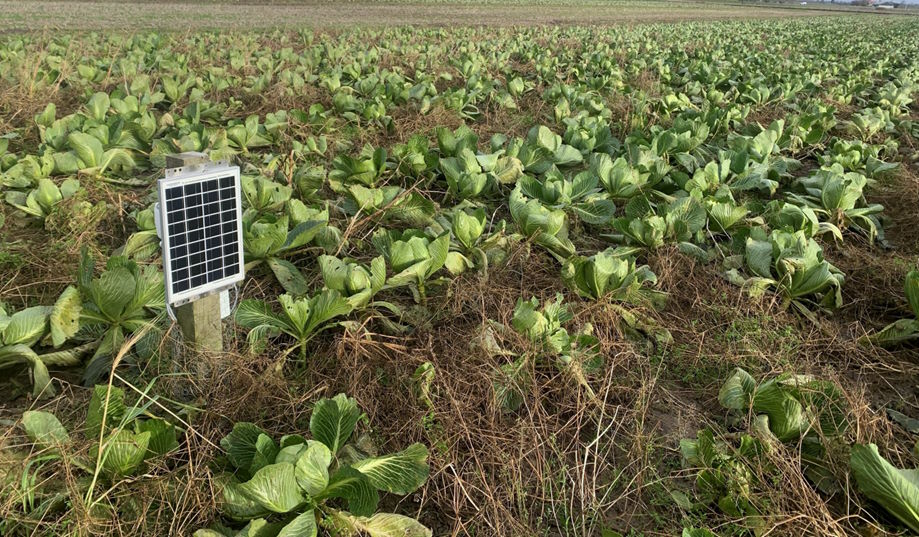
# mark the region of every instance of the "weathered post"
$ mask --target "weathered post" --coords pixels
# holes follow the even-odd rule
[[[175,310],[175,315],[185,341],[194,348],[200,351],[221,352],[223,348],[222,326],[220,312],[220,300],[219,293],[215,293],[203,297],[189,303],[179,306]]]

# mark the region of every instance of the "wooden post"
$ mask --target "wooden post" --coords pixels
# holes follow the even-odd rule
[[[176,307],[174,311],[176,318],[185,340],[191,347],[199,351],[212,352],[223,352],[223,335],[220,311],[220,293],[214,293]],[[195,168],[210,162],[209,156],[195,151],[166,156],[166,167],[171,169],[180,168]]]
[[[222,352],[223,348],[223,340],[222,325],[220,313],[220,293],[214,293],[175,308],[175,316],[186,342],[198,351]]]

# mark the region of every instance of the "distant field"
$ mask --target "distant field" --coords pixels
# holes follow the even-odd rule
[[[775,18],[822,15],[828,11],[790,6],[761,7],[732,4],[692,2],[580,2],[575,5],[566,1],[520,0],[489,0],[474,3],[463,1],[329,2],[280,0],[258,4],[205,0],[187,3],[171,3],[142,1],[115,3],[92,1],[25,1],[0,1],[0,31],[8,32],[52,29],[83,30],[117,29],[132,30],[150,29],[310,27],[339,27],[359,25],[373,26],[407,24],[431,26],[478,25],[500,26],[545,24],[580,25],[750,18]]]

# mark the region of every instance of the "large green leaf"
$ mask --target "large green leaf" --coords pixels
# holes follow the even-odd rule
[[[274,460],[275,463],[287,462],[295,465],[300,456],[306,449],[305,441],[296,444],[288,445],[282,445],[278,451],[277,455]]]
[[[151,433],[145,432],[136,434],[126,429],[121,429],[110,436],[103,442],[102,465],[102,472],[113,481],[119,477],[132,475],[139,469],[147,454]]]
[[[485,226],[486,217],[484,209],[480,208],[471,215],[462,210],[458,209],[454,211],[452,223],[452,232],[459,242],[467,249],[471,249],[484,230]]]
[[[378,256],[372,260],[369,269],[363,265],[355,262],[342,261],[333,256],[324,255],[319,257],[319,263],[321,272],[326,288],[337,291],[346,298],[351,307],[359,309],[366,305],[375,293],[381,289],[385,283],[386,270],[384,257]]]
[[[52,342],[54,347],[58,347],[68,339],[74,336],[80,328],[79,321],[82,309],[82,303],[79,291],[74,286],[68,286],[60,296],[51,310],[49,320]]]
[[[912,270],[906,275],[905,288],[905,294],[916,319],[919,320],[919,270]]]
[[[23,413],[22,424],[28,438],[37,446],[43,449],[51,449],[56,450],[63,446],[68,445],[71,441],[70,437],[66,430],[60,422],[53,414],[42,411],[27,411]]]
[[[82,361],[82,356],[87,353],[96,349],[100,342],[91,340],[83,345],[45,353],[38,357],[43,363],[49,366],[69,367],[79,365]]]
[[[312,440],[307,443],[306,449],[302,450],[295,464],[295,473],[297,481],[301,489],[311,496],[315,496],[321,493],[329,485],[329,469],[332,459],[332,454],[328,447],[321,442]]]
[[[867,340],[874,342],[882,346],[890,346],[903,343],[915,339],[919,339],[919,319],[901,319],[888,325],[877,333],[867,337]]]
[[[285,250],[297,248],[306,244],[313,240],[328,224],[328,215],[326,211],[322,211],[317,215],[313,215],[315,219],[308,220],[297,224],[288,233],[282,246]]]
[[[111,387],[110,393],[108,385],[96,385],[88,407],[85,423],[87,437],[94,439],[99,438],[104,412],[107,431],[120,425],[126,413],[126,407],[124,401],[124,391],[117,387]]]
[[[340,467],[330,479],[329,484],[323,492],[316,496],[317,501],[332,498],[340,498],[348,501],[348,510],[358,516],[371,516],[376,509],[379,499],[378,493],[364,474],[348,466]]]
[[[28,346],[21,344],[0,346],[0,369],[8,367],[14,364],[23,363],[29,367],[32,378],[34,397],[49,397],[54,395],[55,391],[51,383],[50,375],[45,364],[39,356]]]
[[[903,470],[896,468],[880,455],[875,444],[852,446],[850,464],[859,490],[869,498],[877,503],[914,532],[919,533],[919,470]]]
[[[428,456],[428,451],[426,447],[418,442],[400,452],[382,456],[364,459],[353,464],[354,468],[367,476],[374,488],[396,494],[408,494],[419,488],[427,478],[430,470],[427,462]]]
[[[112,321],[119,319],[134,297],[137,284],[131,271],[122,265],[105,271],[89,285],[89,294],[92,301],[105,317]]]
[[[222,511],[231,518],[239,520],[247,520],[262,516],[270,515],[271,511],[264,507],[257,501],[245,493],[241,490],[242,485],[234,478],[224,483],[223,490],[223,500]]]
[[[749,408],[756,386],[756,382],[751,375],[741,368],[736,368],[733,374],[724,384],[719,392],[718,399],[722,406],[729,409],[745,411]]]
[[[237,324],[248,329],[254,329],[260,326],[268,326],[275,329],[282,330],[292,330],[292,328],[286,320],[271,310],[269,306],[263,301],[252,299],[246,299],[241,302],[238,307],[234,318]]]
[[[309,289],[307,281],[300,270],[290,262],[286,260],[274,257],[270,257],[267,261],[269,267],[275,275],[278,280],[286,291],[296,296],[301,296],[308,293]]]
[[[252,464],[257,452],[256,445],[260,436],[264,435],[264,432],[254,424],[246,422],[238,422],[234,424],[233,430],[220,441],[221,446],[227,453],[227,457],[232,465],[244,471],[248,471]]]
[[[164,420],[154,418],[141,421],[137,424],[137,429],[139,433],[150,432],[147,457],[152,457],[161,456],[179,447],[176,435],[176,427]]]
[[[277,537],[316,537],[318,533],[318,528],[316,522],[316,517],[313,510],[309,510],[292,519],[278,534]]]
[[[318,295],[310,299],[310,312],[308,321],[303,328],[303,334],[307,335],[313,333],[322,325],[334,318],[349,314],[352,309],[351,305],[338,291],[325,289],[321,291]]]
[[[4,345],[13,345],[22,344],[30,347],[40,339],[45,332],[50,311],[50,308],[43,306],[35,306],[18,311],[9,317],[6,328],[3,330],[2,337]]]
[[[260,434],[257,438],[255,444],[255,450],[252,461],[248,469],[252,474],[264,467],[275,462],[279,451],[277,446],[271,437],[266,434]]]
[[[310,420],[310,430],[314,438],[327,446],[333,455],[337,454],[338,450],[347,442],[354,430],[355,426],[361,415],[360,411],[355,400],[342,393],[331,399],[324,398],[318,401],[314,407]]]
[[[250,498],[266,509],[276,513],[288,513],[303,503],[304,499],[297,485],[294,465],[287,463],[279,463],[266,466],[257,471],[250,480],[239,485],[238,491]]]
[[[93,118],[100,122],[104,120],[111,103],[109,95],[103,92],[97,92],[92,96],[87,104],[87,106]]]
[[[599,197],[592,197],[584,202],[575,204],[571,206],[571,210],[577,215],[580,220],[588,224],[597,225],[603,225],[608,224],[615,214],[616,206],[612,200]]]
[[[760,385],[756,390],[753,399],[753,408],[756,413],[766,414],[769,419],[769,428],[781,442],[785,442],[797,439],[809,425],[804,407],[793,390],[788,389],[775,378]]]
[[[771,268],[773,260],[773,250],[772,245],[766,240],[757,240],[753,238],[748,238],[746,245],[746,257],[747,263],[751,270],[758,276],[765,278],[773,278]]]
[[[366,535],[370,537],[431,537],[433,532],[416,520],[406,516],[392,513],[379,513],[369,517],[355,516],[349,513],[338,511],[334,511],[332,516],[338,526],[347,531],[346,535]]]
[[[92,135],[80,132],[73,132],[68,135],[68,144],[77,155],[84,169],[97,167],[101,165],[104,157],[104,149],[102,143]]]

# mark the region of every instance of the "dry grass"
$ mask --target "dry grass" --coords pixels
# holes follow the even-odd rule
[[[847,441],[874,442],[900,467],[913,465],[907,438],[883,414],[887,406],[912,414],[917,410],[913,381],[919,372],[913,350],[888,351],[856,345],[855,338],[905,314],[902,283],[909,257],[849,241],[839,248],[827,246],[829,258],[848,274],[845,308],[815,325],[784,310],[773,300],[754,301],[722,279],[715,265],[699,265],[670,247],[659,250],[646,259],[670,298],[666,310],[651,314],[675,336],[672,345],[660,347],[626,338],[617,315],[600,303],[585,303],[567,294],[575,317],[572,328],[591,321],[607,359],[603,371],[590,378],[595,400],[552,365],[531,363],[533,382],[519,411],[507,414],[496,404],[492,384],[497,369],[511,358],[486,352],[477,342],[490,321],[508,325],[518,297],[551,298],[562,289],[557,265],[549,256],[521,245],[502,268],[493,268],[487,281],[470,274],[434,291],[418,316],[427,319],[414,334],[391,336],[372,315],[358,321],[361,328],[318,339],[311,347],[309,368],[296,363],[284,378],[271,372],[272,358],[284,350],[285,341],[254,358],[246,352],[242,334],[228,332],[228,353],[203,358],[186,352],[144,366],[139,378],[157,380],[157,393],[191,406],[178,414],[188,422],[181,449],[147,472],[143,479],[117,482],[104,501],[114,509],[95,516],[77,502],[70,514],[56,513],[36,527],[52,534],[60,517],[73,518],[86,535],[179,535],[207,525],[218,516],[217,443],[236,421],[253,421],[274,435],[307,431],[312,402],[343,391],[357,398],[371,425],[360,427],[382,450],[398,450],[417,440],[431,447],[432,474],[428,483],[412,496],[388,499],[387,509],[418,517],[439,535],[596,535],[603,528],[641,531],[648,535],[673,535],[685,515],[669,497],[669,490],[693,490],[693,475],[680,467],[679,441],[708,426],[729,440],[745,427],[728,420],[716,401],[717,391],[733,367],[744,367],[760,379],[784,372],[809,373],[840,384],[848,400],[850,425]],[[763,523],[772,535],[850,535],[871,521],[850,489],[830,498],[818,494],[801,471],[797,446],[778,447],[757,470],[759,499],[769,504],[769,516]],[[62,395],[46,405],[71,426],[82,423],[87,391],[65,383]],[[80,471],[61,461],[45,466],[40,475],[76,499],[81,496]],[[15,472],[25,468],[24,439],[15,426],[0,435],[5,466]],[[431,408],[414,396],[412,372],[427,360],[435,369]],[[279,292],[272,278],[250,278],[244,295],[269,299]],[[705,509],[704,524],[729,533],[739,521]],[[101,226],[104,235],[84,238],[91,245],[123,241],[123,230]],[[516,352],[532,352],[525,341],[506,335],[498,338],[503,347]],[[890,199],[914,186],[903,174],[889,181]],[[832,452],[833,469],[848,488],[845,453]],[[44,269],[50,274],[75,266],[74,260],[62,255]],[[0,516],[14,521],[21,511],[8,495]],[[425,126],[401,117],[398,132]],[[22,409],[12,406],[3,416],[15,423]],[[30,265],[39,268],[43,252],[35,250]],[[137,201],[108,200],[114,207],[127,207]],[[91,191],[99,199],[112,195],[103,188]],[[167,337],[162,350],[176,349],[178,344]],[[893,210],[892,219],[911,217]],[[476,125],[482,136],[492,127]],[[34,298],[21,289],[23,303]]]
[[[756,303],[717,277],[713,270],[666,249],[648,259],[671,300],[659,320],[672,329],[674,344],[660,348],[625,338],[616,315],[600,303],[582,303],[569,296],[575,318],[571,326],[592,322],[607,360],[604,370],[590,379],[595,401],[551,365],[532,365],[534,382],[518,412],[506,414],[495,402],[492,384],[496,368],[511,358],[492,355],[476,343],[490,321],[508,324],[517,298],[534,295],[545,301],[560,290],[556,264],[546,255],[519,249],[505,266],[492,271],[487,282],[470,275],[431,296],[427,314],[433,321],[410,336],[388,337],[370,316],[359,330],[319,339],[313,346],[308,370],[282,377],[270,372],[272,350],[255,357],[243,353],[244,342],[230,333],[228,353],[206,357],[192,355],[147,365],[141,377],[159,379],[157,391],[201,410],[179,413],[193,425],[185,431],[182,448],[137,480],[116,483],[104,500],[115,509],[105,516],[92,518],[78,503],[67,517],[75,517],[87,535],[185,535],[215,518],[220,499],[213,459],[220,453],[214,446],[236,421],[254,421],[274,435],[306,431],[312,401],[344,391],[356,397],[372,428],[360,427],[383,450],[398,450],[417,440],[431,446],[432,478],[417,492],[386,507],[419,518],[439,535],[597,535],[602,528],[643,531],[648,535],[672,535],[681,513],[668,499],[668,490],[691,490],[693,476],[679,467],[678,442],[709,426],[729,440],[735,435],[714,399],[724,372],[741,365],[760,377],[784,371],[809,372],[841,384],[848,398],[851,440],[877,442],[894,460],[909,466],[909,447],[878,408],[876,385],[916,374],[915,368],[876,367],[885,351],[858,348],[840,333],[846,325],[808,326],[770,302]],[[769,517],[762,522],[772,535],[849,535],[869,518],[848,494],[827,499],[816,492],[802,473],[796,446],[779,446],[754,470],[759,477],[758,498],[769,505]],[[81,423],[87,392],[65,384],[63,394],[46,405],[68,423]],[[426,360],[436,368],[430,408],[413,396],[412,372]],[[63,482],[67,491],[80,496],[79,472],[64,461],[44,469],[41,475]],[[0,440],[12,454],[27,443],[13,427]],[[709,511],[705,518],[713,528],[728,531],[737,521]],[[498,336],[503,348],[527,353],[527,343],[511,335]],[[806,335],[786,346],[781,344],[784,325]],[[845,482],[843,455],[834,453],[834,468]],[[18,509],[11,503],[0,505],[0,514],[12,517]],[[53,528],[54,516],[38,527]],[[178,345],[166,338],[163,349]],[[888,364],[903,364],[888,354]]]

